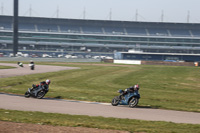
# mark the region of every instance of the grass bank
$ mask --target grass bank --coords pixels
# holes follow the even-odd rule
[[[0,69],[11,69],[16,67],[5,66],[1,66],[0,64]]]
[[[141,98],[139,104],[141,106],[146,106],[156,108],[190,111],[200,112],[200,101],[199,97],[200,91],[200,68],[196,67],[164,66],[131,65],[118,65],[99,63],[98,64],[92,63],[36,63],[39,64],[55,65],[64,66],[69,66],[80,67],[81,69],[72,70],[68,70],[57,72],[20,76],[16,77],[4,78],[0,80],[0,92],[12,93],[19,94],[24,94],[27,89],[33,84],[39,83],[41,81],[47,79],[51,79],[52,82],[50,86],[50,90],[46,96],[47,97],[80,100],[102,102],[110,102],[114,96],[118,95],[117,90],[120,89],[124,89],[137,83],[140,84],[140,90]]]
[[[72,115],[60,114],[52,113],[32,112],[18,111],[6,110],[0,109],[0,120],[3,121],[8,121],[24,123],[30,123],[46,125],[60,126],[81,127],[95,128],[106,129],[123,130],[133,132],[155,132],[170,133],[174,132],[187,133],[198,133],[200,128],[200,125],[186,124],[180,124],[169,122],[163,122],[147,121],[137,120],[123,119],[113,118],[95,117],[76,115]]]

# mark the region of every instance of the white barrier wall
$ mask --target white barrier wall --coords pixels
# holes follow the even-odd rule
[[[141,65],[141,61],[139,60],[114,60],[114,63],[127,64],[136,64]]]
[[[22,61],[26,61],[30,62],[28,61],[32,60],[36,63],[37,62],[101,62],[101,59],[93,59],[79,58],[75,59],[59,58],[39,58],[23,57],[0,57],[0,61],[17,61],[15,62]]]

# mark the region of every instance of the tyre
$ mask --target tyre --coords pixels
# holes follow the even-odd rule
[[[117,106],[119,104],[120,100],[118,96],[117,96],[113,98],[111,103],[113,106]]]
[[[129,107],[133,108],[133,107],[137,106],[137,105],[139,101],[139,99],[134,97],[129,101]]]
[[[39,99],[42,99],[45,95],[46,94],[45,91],[39,91],[37,95],[38,100]]]
[[[34,67],[31,67],[31,70],[34,70]]]
[[[30,93],[28,92],[29,91],[25,92],[25,97],[28,98],[30,97]]]

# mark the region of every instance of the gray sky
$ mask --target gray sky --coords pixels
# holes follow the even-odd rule
[[[182,22],[186,23],[189,13],[189,23],[200,23],[200,0],[19,0],[19,16],[31,16],[56,18],[58,14],[58,18],[65,18],[82,19],[85,17],[85,19],[106,20],[110,20],[130,21],[134,21],[136,20],[140,21],[161,22],[162,18],[164,22]],[[13,0],[0,0],[0,14],[7,15],[13,15]],[[135,14],[137,9],[138,15]],[[57,10],[60,12],[57,14]],[[85,15],[84,14],[85,10]]]

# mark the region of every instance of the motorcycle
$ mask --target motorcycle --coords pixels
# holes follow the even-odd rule
[[[41,99],[45,96],[48,91],[49,90],[47,90],[44,88],[39,86],[37,87],[34,85],[32,85],[32,88],[28,88],[28,90],[29,91],[25,92],[25,97],[28,98],[32,96],[32,97],[36,98]]]
[[[29,64],[30,69],[33,70],[35,69],[35,65],[33,64]]]
[[[134,108],[132,107],[136,107],[139,102],[140,96],[139,92],[137,91],[139,90],[137,90],[133,92],[127,92],[127,94],[123,96],[124,91],[122,90],[117,91],[121,94],[120,95],[113,98],[111,103],[113,106],[122,105],[129,105],[129,107]]]
[[[23,64],[24,63],[18,62],[18,64],[20,67],[24,67]]]

